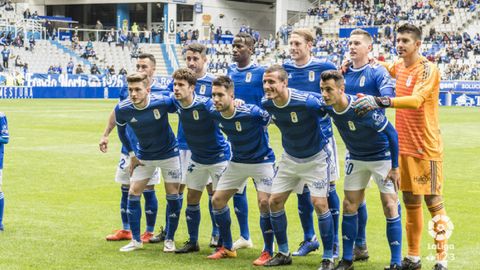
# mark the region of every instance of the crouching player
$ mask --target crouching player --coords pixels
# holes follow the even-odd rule
[[[176,109],[170,97],[151,95],[147,75],[142,73],[135,73],[127,77],[129,95],[129,99],[120,102],[115,108],[115,116],[119,137],[121,141],[128,151],[130,156],[130,187],[128,196],[127,211],[128,219],[132,234],[132,241],[119,250],[126,252],[142,248],[142,243],[140,237],[140,226],[141,212],[140,197],[151,177],[157,168],[161,168],[163,178],[165,182],[166,198],[169,205],[169,227],[164,245],[164,252],[175,252],[174,235],[177,228],[180,211],[180,202],[178,193],[181,176],[178,148],[176,139],[168,122],[168,113],[174,113]],[[138,158],[126,134],[126,124],[131,127],[138,140]]]
[[[263,265],[272,258],[274,237],[269,213],[268,202],[272,180],[274,176],[274,154],[268,143],[267,127],[270,118],[267,112],[252,104],[247,104],[234,107],[234,83],[228,76],[221,76],[212,81],[212,97],[215,107],[212,111],[212,115],[222,130],[227,135],[232,147],[232,158],[217,185],[212,201],[216,223],[218,224],[223,244],[216,252],[207,258],[216,259],[236,257],[236,252],[233,248],[232,237],[230,228],[231,224],[230,211],[227,203],[237,192],[243,190],[249,177],[253,178],[257,192],[257,198],[260,211],[260,226],[264,239],[264,247],[260,257],[253,262],[254,265]]]
[[[371,177],[374,179],[380,191],[380,195],[387,224],[386,233],[391,253],[390,266],[385,269],[401,269],[401,252],[402,234],[401,219],[398,206],[397,190],[399,182],[398,153],[398,136],[394,128],[389,122],[381,110],[371,111],[363,117],[357,115],[352,105],[357,97],[345,94],[344,78],[339,71],[327,71],[322,73],[320,86],[325,105],[333,107],[324,107],[324,111],[331,116],[347,148],[347,155],[345,163],[345,182],[344,186],[345,198],[343,202],[343,219],[342,223],[343,257],[335,269],[342,270],[353,269],[353,248],[358,229],[358,216],[357,209],[364,200],[365,190]]]

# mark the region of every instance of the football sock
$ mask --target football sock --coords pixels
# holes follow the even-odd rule
[[[320,232],[321,237],[324,250],[323,255],[323,259],[333,259],[333,242],[334,238],[333,225],[333,219],[331,214],[329,210],[327,212],[318,215],[318,225]]]
[[[358,229],[357,236],[355,240],[355,245],[359,247],[365,247],[366,245],[366,228],[368,216],[366,201],[364,201],[359,205],[358,212]]]
[[[3,219],[4,207],[4,201],[5,203],[4,197],[4,193],[2,192],[0,192],[0,228],[3,223]]]
[[[128,198],[127,209],[127,213],[130,226],[132,233],[132,238],[137,241],[139,242],[141,241],[140,236],[140,229],[141,213],[141,209],[140,200],[141,196],[137,196],[129,194]]]
[[[420,256],[420,244],[422,235],[423,225],[423,219],[422,204],[406,204],[406,230],[408,246],[408,255],[413,256]]]
[[[146,231],[152,233],[154,232],[154,228],[155,226],[158,209],[158,201],[157,199],[155,190],[144,190],[143,195],[144,195],[145,203],[146,228]]]
[[[435,238],[436,251],[437,255],[436,256],[437,262],[441,263],[442,265],[446,267],[447,253],[447,238],[444,230],[442,231],[438,230],[437,225],[441,224],[443,228],[448,228],[448,224],[442,219],[438,219],[438,221],[434,220],[435,225],[434,227],[435,233],[438,235]],[[442,216],[446,216],[446,211],[443,202],[440,202],[436,204],[428,207],[428,209],[432,217],[433,218],[440,215]]]
[[[121,218],[122,222],[123,230],[130,230],[130,227],[127,214],[128,195],[129,187],[126,187],[122,186],[121,188],[121,192],[120,211]],[[1,220],[1,216],[0,218]],[[0,223],[1,225],[1,221]]]
[[[340,201],[338,195],[336,191],[336,185],[334,184],[330,184],[329,191],[328,199],[328,203],[333,220],[334,228],[334,245],[335,243],[338,248],[339,238],[338,240],[339,223],[340,203]]]
[[[305,186],[302,194],[297,194],[298,202],[298,210],[302,226],[304,233],[304,241],[311,241],[315,234],[314,228],[313,217],[313,212],[314,208],[311,201],[310,192],[307,186]]]
[[[239,223],[240,230],[240,234],[244,239],[248,240],[250,237],[248,222],[248,204],[246,190],[246,186],[241,194],[237,193],[235,194],[233,199],[235,212],[237,219]]]
[[[208,200],[209,212],[210,216],[212,225],[212,231],[211,235],[214,236],[218,236],[219,234],[219,230],[217,225],[216,225],[213,212],[212,199],[213,194],[209,194],[209,202]]]
[[[277,212],[272,212],[270,213],[271,219],[271,223],[277,242],[278,248],[280,253],[287,255],[289,254],[288,240],[287,235],[287,218],[284,210],[281,210]]]
[[[198,204],[188,204],[185,212],[187,225],[189,236],[189,240],[193,243],[197,243],[198,240],[199,228],[201,218],[200,205]]]
[[[386,233],[391,253],[391,258],[390,265],[396,264],[401,265],[402,256],[401,252],[402,246],[402,231],[401,218],[402,217],[398,216],[393,218],[386,218],[387,224],[386,229]]]
[[[263,251],[268,251],[271,256],[273,255],[274,234],[271,222],[270,213],[260,213],[260,226],[262,233],[264,241],[264,246]]]
[[[350,214],[345,214],[344,212],[343,216],[342,225],[342,232],[343,254],[343,259],[350,261],[354,260],[353,259],[353,252],[354,240],[356,237],[357,232],[358,228],[358,213]]]
[[[174,236],[178,226],[179,221],[179,217],[181,209],[181,201],[184,199],[178,194],[168,194],[166,195],[167,203],[169,206],[169,212],[167,213],[168,217],[168,228],[166,236],[166,240],[174,240]]]
[[[164,231],[166,232],[168,231],[169,223],[168,213],[170,212],[170,208],[168,203],[166,204],[165,213],[165,226]]]
[[[230,210],[228,206],[228,205],[223,208],[218,210],[214,209],[213,212],[215,216],[215,219],[218,225],[219,229],[220,235],[223,241],[223,246],[227,249],[231,250],[233,245],[231,233],[231,225]]]

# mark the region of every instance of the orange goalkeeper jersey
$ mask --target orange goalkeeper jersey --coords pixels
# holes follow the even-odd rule
[[[399,146],[400,154],[402,154],[428,160],[441,161],[443,157],[443,144],[440,132],[439,123],[439,101],[440,73],[437,67],[421,55],[416,63],[409,67],[405,67],[403,59],[398,60],[393,63],[385,65],[392,76],[396,78],[396,98],[392,99],[393,108],[397,108],[395,123],[399,139]]]

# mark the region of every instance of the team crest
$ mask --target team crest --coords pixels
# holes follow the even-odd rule
[[[161,115],[158,109],[154,109],[153,112],[155,119],[157,120],[161,118]]]
[[[315,72],[314,71],[310,71],[309,74],[309,81],[312,82],[315,80]]]
[[[247,72],[246,75],[245,82],[249,82],[247,83],[251,82],[252,77],[252,73],[251,72]]]
[[[362,87],[364,87],[365,83],[365,76],[362,76],[360,80],[359,86]]]
[[[412,79],[412,75],[409,75],[408,79],[407,77],[406,86],[409,87],[410,87],[413,77]]]
[[[200,90],[200,94],[204,95],[206,91],[206,85],[201,85]]]

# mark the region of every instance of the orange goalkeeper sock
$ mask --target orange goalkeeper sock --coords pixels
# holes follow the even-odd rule
[[[420,244],[422,235],[423,227],[423,213],[421,204],[405,204],[406,210],[406,228],[408,247],[408,255],[413,256],[420,256]]]

